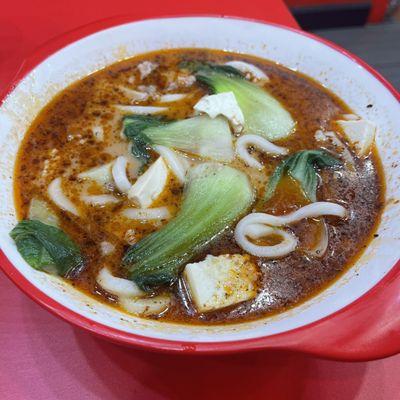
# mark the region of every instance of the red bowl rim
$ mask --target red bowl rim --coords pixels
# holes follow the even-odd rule
[[[328,347],[322,351],[312,346],[297,345],[295,337],[316,325],[329,321],[369,298],[382,286],[391,281],[400,274],[400,260],[396,263],[388,273],[372,288],[363,295],[347,306],[321,319],[307,325],[281,333],[262,337],[224,342],[188,342],[176,340],[159,339],[121,331],[85,317],[69,309],[48,296],[30,282],[18,271],[0,249],[0,267],[9,279],[26,294],[37,303],[58,317],[99,337],[117,343],[155,351],[174,353],[207,354],[223,354],[265,349],[293,350],[336,359],[360,360],[378,358],[394,354],[400,351],[400,340],[396,347],[379,351],[369,349],[359,353],[350,355]],[[400,102],[400,93],[380,74],[361,59],[335,44],[325,39],[299,29],[257,19],[207,14],[178,15],[141,19],[136,19],[132,16],[121,16],[109,18],[88,24],[56,37],[47,42],[24,61],[12,82],[8,87],[4,94],[0,96],[0,105],[19,82],[35,67],[56,51],[74,42],[91,34],[126,23],[169,18],[207,17],[236,19],[273,26],[296,33],[323,44],[342,54],[366,70],[372,75]],[[313,341],[319,340],[314,336]]]

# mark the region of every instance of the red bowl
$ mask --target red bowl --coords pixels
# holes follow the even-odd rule
[[[336,311],[303,326],[278,333],[238,340],[218,341],[218,336],[213,340],[203,341],[159,338],[128,332],[115,328],[75,311],[51,297],[36,283],[29,279],[20,267],[21,260],[13,263],[9,260],[8,247],[3,245],[3,250],[0,254],[0,265],[5,274],[24,292],[31,298],[57,316],[96,335],[117,343],[159,351],[204,354],[216,354],[249,351],[261,349],[279,349],[292,350],[324,357],[345,360],[369,360],[391,355],[400,351],[400,316],[398,311],[400,304],[400,262],[388,265],[384,274],[357,298]],[[250,28],[263,26],[300,36],[312,46],[322,46],[330,49],[340,63],[344,57],[379,84],[388,96],[392,97],[399,107],[400,94],[378,73],[360,59],[332,43],[311,34],[295,29],[277,25],[241,19],[230,19],[204,18],[204,20],[225,21],[229,21],[233,24],[244,24]],[[48,57],[58,50],[80,39],[107,28],[118,26],[130,20],[119,18],[94,23],[59,37],[47,43],[26,61],[8,91],[11,97],[15,87],[34,71],[36,66],[49,61]],[[175,19],[175,24],[188,18]],[[170,19],[160,19],[160,24]],[[393,247],[393,251],[398,253],[397,247]],[[75,51],[70,46],[68,51]],[[5,95],[3,107],[7,100]]]

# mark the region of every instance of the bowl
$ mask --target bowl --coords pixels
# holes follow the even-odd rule
[[[3,270],[19,288],[34,300],[56,315],[77,326],[104,338],[121,344],[162,351],[200,354],[207,353],[211,354],[266,349],[281,349],[298,351],[330,358],[355,360],[379,358],[400,351],[400,263],[399,184],[400,112],[399,95],[392,86],[370,67],[354,56],[332,44],[307,33],[286,27],[244,19],[208,17],[180,17],[155,19],[124,23],[106,29],[98,23],[84,29],[84,37],[71,43],[71,35],[57,41],[56,46],[69,44],[52,54],[54,43],[48,44],[34,55],[27,64],[30,68],[9,91],[0,108],[0,146],[1,150],[0,169],[2,184],[0,190],[0,263]],[[8,234],[16,222],[12,176],[17,149],[29,125],[41,109],[61,90],[73,82],[116,61],[142,53],[159,49],[190,47],[221,49],[254,55],[274,61],[312,77],[339,96],[359,115],[375,122],[378,126],[377,145],[382,159],[386,182],[386,200],[377,238],[373,240],[356,264],[323,292],[298,306],[279,315],[250,322],[220,326],[191,326],[148,320],[124,314],[84,294],[58,278],[34,270],[21,258]]]

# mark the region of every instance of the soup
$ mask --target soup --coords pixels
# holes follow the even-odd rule
[[[375,125],[356,115],[338,98],[310,78],[269,61],[245,55],[205,49],[179,49],[149,53],[114,64],[79,81],[62,91],[40,113],[26,134],[19,151],[15,171],[15,200],[20,223],[10,232],[21,254],[30,265],[43,273],[56,274],[86,293],[122,311],[148,318],[195,324],[231,323],[269,316],[299,304],[322,290],[353,264],[374,236],[383,203],[384,188],[379,159],[374,146]]]

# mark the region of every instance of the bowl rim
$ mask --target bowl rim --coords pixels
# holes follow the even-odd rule
[[[336,348],[328,344],[321,346],[312,343],[317,341],[315,336],[307,338],[310,329],[331,322],[340,315],[350,311],[362,303],[372,299],[378,291],[400,275],[400,261],[398,261],[380,281],[363,295],[343,308],[321,319],[307,325],[281,333],[255,338],[223,342],[186,342],[179,340],[173,340],[154,338],[132,333],[124,332],[89,319],[69,309],[45,294],[26,279],[7,258],[4,252],[0,250],[0,267],[10,280],[34,301],[58,317],[99,337],[121,344],[152,350],[172,353],[213,354],[234,353],[262,349],[279,349],[294,350],[335,359],[361,360],[379,358],[400,352],[400,341],[387,343],[379,349],[373,348],[362,349],[361,345],[358,352],[350,353]],[[0,95],[0,106],[18,83],[35,67],[57,51],[80,39],[103,30],[127,23],[159,19],[200,17],[209,18],[221,18],[221,15],[205,14],[190,14],[184,15],[137,19],[132,16],[119,16],[96,21],[62,34],[46,42],[25,60],[4,93]],[[296,28],[252,18],[246,18],[224,15],[223,18],[240,20],[268,25],[293,32],[323,44],[348,58],[375,77],[393,96],[400,103],[400,93],[379,73],[369,66],[366,62],[332,42]],[[301,341],[299,335],[304,336]]]

